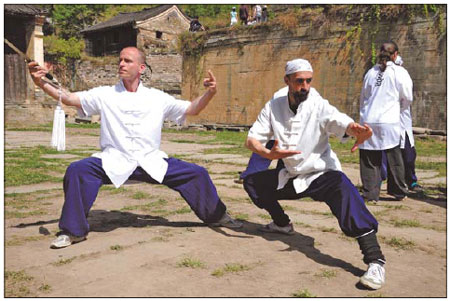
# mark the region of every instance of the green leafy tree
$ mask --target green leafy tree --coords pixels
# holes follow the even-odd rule
[[[44,36],[44,45],[46,53],[45,54],[54,61],[62,64],[66,64],[70,61],[74,60],[79,59],[84,48],[84,42],[73,37],[72,37],[67,40],[58,37],[54,35]]]
[[[80,31],[85,28],[99,22],[101,15],[110,5],[102,4],[53,4],[51,10],[51,15],[55,26],[56,32],[58,36],[67,40],[73,37],[80,39],[81,35]]]

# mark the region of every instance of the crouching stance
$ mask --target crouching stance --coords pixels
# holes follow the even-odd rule
[[[51,248],[62,248],[85,239],[89,231],[87,216],[97,196],[100,187],[104,184],[113,184],[117,188],[129,179],[137,180],[155,184],[163,184],[179,192],[199,218],[206,223],[216,226],[225,226],[235,228],[241,227],[242,223],[233,220],[226,212],[226,207],[220,199],[207,171],[202,167],[173,158],[169,158],[160,148],[162,126],[165,118],[182,124],[186,115],[196,115],[206,106],[216,93],[216,81],[212,73],[203,82],[208,91],[191,102],[179,100],[159,90],[144,87],[139,78],[145,70],[145,55],[135,47],[127,47],[121,51],[119,61],[119,73],[120,81],[114,86],[104,86],[81,92],[73,93],[65,92],[62,96],[62,102],[67,105],[76,107],[81,116],[90,116],[96,114],[101,115],[100,143],[101,151],[93,156],[71,164],[68,168],[64,177],[64,186],[65,200],[59,224],[62,233],[51,244]],[[48,94],[57,99],[59,91],[41,78],[48,72],[33,61],[28,65],[34,82]]]
[[[373,134],[369,126],[361,126],[329,104],[311,85],[313,70],[308,61],[300,59],[287,62],[284,80],[288,87],[283,88],[274,94],[273,98],[264,107],[249,132],[246,145],[252,151],[271,160],[282,158],[285,167],[251,174],[244,179],[244,187],[255,205],[269,212],[273,222],[263,227],[260,231],[287,234],[294,234],[294,229],[289,217],[278,203],[281,199],[299,199],[308,196],[315,200],[326,202],[337,219],[343,232],[348,236],[357,238],[365,263],[369,265],[367,272],[361,277],[360,282],[372,289],[379,289],[385,283],[384,258],[376,238],[378,223],[372,214],[368,211],[362,198],[356,188],[341,170],[340,162],[330,147],[328,140],[330,133],[340,137],[353,136],[357,138],[352,150],[356,150],[357,146]],[[275,143],[271,150],[263,146],[273,135]]]

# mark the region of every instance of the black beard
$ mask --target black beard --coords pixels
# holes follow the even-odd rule
[[[290,107],[295,113],[300,103],[306,100],[309,94],[309,90],[303,90],[302,88],[302,90],[290,93],[293,95],[294,102],[292,105],[290,102]]]

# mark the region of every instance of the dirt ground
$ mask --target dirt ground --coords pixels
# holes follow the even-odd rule
[[[201,150],[218,146],[169,142],[174,139],[187,139],[190,134],[164,133],[162,147],[169,155],[182,155],[184,160],[198,163],[208,169],[221,197],[231,214],[244,222],[244,229],[209,228],[196,217],[177,193],[160,185],[138,184],[127,185],[124,189],[102,188],[89,216],[91,230],[86,241],[58,250],[50,249],[49,245],[58,230],[58,220],[63,202],[62,184],[58,183],[5,187],[5,193],[28,193],[44,210],[40,214],[19,218],[6,218],[4,225],[4,267],[6,272],[17,277],[5,284],[5,296],[72,297],[281,297],[304,296],[331,297],[447,297],[447,280],[446,189],[442,189],[447,180],[436,177],[436,173],[418,170],[418,175],[427,190],[441,185],[441,193],[425,197],[413,196],[401,202],[389,198],[384,187],[381,202],[367,205],[379,222],[378,238],[386,258],[386,286],[377,291],[366,290],[357,283],[366,268],[356,240],[344,237],[326,204],[307,200],[281,202],[294,223],[296,234],[292,236],[262,233],[256,229],[270,221],[268,214],[252,204],[242,186],[234,183],[238,171],[244,170],[248,158],[239,155],[203,154]],[[48,145],[52,133],[5,131],[5,150],[23,146]],[[68,129],[66,144],[69,149],[98,148],[98,137],[90,134],[99,130]],[[344,165],[343,169],[355,184],[360,184],[358,165]],[[77,160],[83,157],[61,154],[52,157]]]

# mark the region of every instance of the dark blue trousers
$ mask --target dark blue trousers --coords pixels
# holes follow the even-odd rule
[[[249,175],[258,172],[263,171],[268,169],[271,163],[271,160],[263,157],[256,153],[252,153],[252,154],[249,160],[246,170],[240,174],[240,179],[243,179]],[[280,169],[284,167],[284,165],[283,161],[279,158],[276,169]],[[274,140],[270,140],[266,145],[265,147],[270,150],[273,146],[274,144]]]
[[[356,237],[367,233],[373,230],[376,232],[378,228],[378,224],[374,216],[370,213],[357,189],[351,182],[345,174],[339,171],[329,171],[325,173],[312,182],[306,191],[297,194],[293,186],[293,179],[289,180],[283,189],[277,190],[278,182],[278,170],[268,170],[250,175],[244,179],[244,187],[252,200],[259,208],[267,210],[276,225],[283,226],[287,226],[291,221],[282,208],[278,201],[283,199],[287,200],[298,199],[305,197],[310,197],[317,201],[323,201],[327,203],[335,217],[337,218],[341,229],[347,236]]]
[[[66,172],[64,179],[64,187],[65,199],[59,224],[60,229],[73,235],[78,236],[85,236],[89,231],[89,225],[87,219],[88,214],[97,196],[100,187],[104,184],[112,184],[102,167],[102,160],[94,157],[90,157],[79,161],[71,163]],[[162,184],[167,186],[176,191],[183,197],[197,216],[204,222],[209,223],[218,221],[226,211],[226,207],[220,199],[206,169],[197,165],[179,160],[174,158],[167,158],[168,168]],[[152,178],[139,166],[128,179],[132,180],[136,180],[153,184],[160,184]]]

